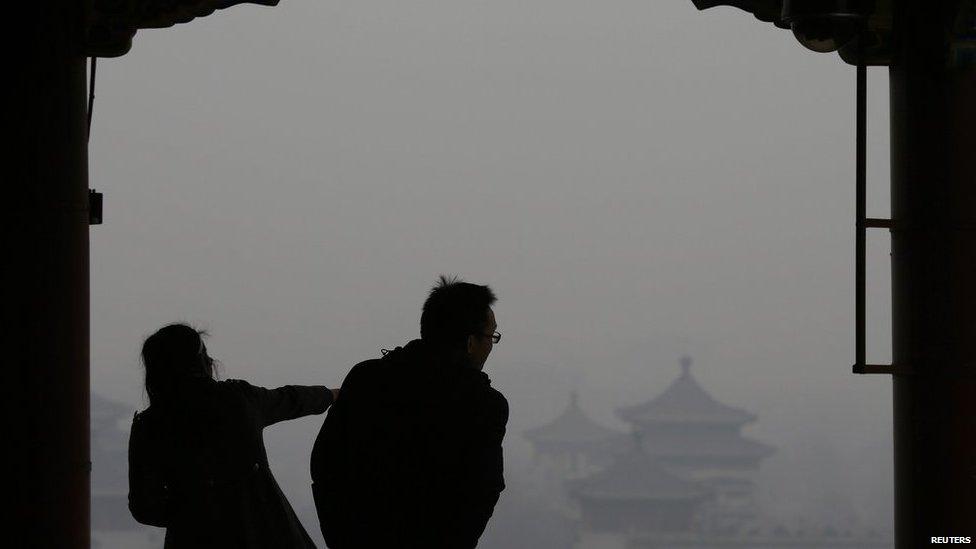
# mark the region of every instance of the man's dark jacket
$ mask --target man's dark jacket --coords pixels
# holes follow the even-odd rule
[[[422,341],[416,340],[379,358],[358,364],[349,372],[316,440],[311,459],[313,493],[325,541],[331,549],[394,547],[436,549],[475,548],[504,486],[502,444],[508,417],[508,403],[502,394],[491,387],[487,374],[440,358]]]

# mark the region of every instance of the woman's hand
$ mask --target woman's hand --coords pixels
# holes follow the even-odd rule
[[[338,398],[339,394],[339,389],[337,388],[331,388],[330,390],[332,394],[333,400],[334,403]]]

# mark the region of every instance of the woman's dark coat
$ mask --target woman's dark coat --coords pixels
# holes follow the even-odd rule
[[[287,386],[269,390],[237,380],[219,382],[198,377],[182,384],[166,410],[155,404],[134,417],[129,444],[129,507],[135,519],[142,523],[167,528],[165,548],[315,548],[275,480],[269,468],[262,432],[265,427],[281,421],[324,412],[333,400],[329,388],[318,386]]]

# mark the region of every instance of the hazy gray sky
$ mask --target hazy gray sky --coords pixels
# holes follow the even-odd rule
[[[528,458],[521,431],[557,415],[574,387],[591,416],[620,429],[612,409],[655,396],[678,373],[677,356],[692,354],[695,374],[718,399],[759,413],[748,433],[780,449],[763,469],[775,487],[767,497],[797,510],[842,489],[864,513],[883,521],[890,505],[890,382],[885,376],[853,377],[854,70],[832,55],[808,53],[786,32],[727,7],[698,13],[688,0],[591,2],[572,0],[362,0],[348,3],[285,0],[276,8],[240,6],[176,28],[139,32],[128,56],[99,63],[91,149],[91,185],[105,194],[105,224],[92,230],[92,390],[143,407],[138,350],[144,337],[166,322],[187,320],[212,331],[209,348],[225,365],[224,375],[263,384],[310,383],[336,385],[351,365],[417,336],[420,305],[438,273],[454,273],[496,289],[499,329],[504,335],[486,369],[513,405],[507,449],[513,469]],[[869,215],[887,217],[887,77],[881,68],[869,71]],[[269,430],[271,458],[288,494],[299,507],[307,501],[307,450],[320,418]],[[880,232],[869,240],[869,358],[889,362],[888,237]]]

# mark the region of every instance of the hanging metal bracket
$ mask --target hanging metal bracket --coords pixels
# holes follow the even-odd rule
[[[98,225],[102,224],[103,218],[103,194],[90,188],[88,195],[89,205],[88,203],[89,221],[89,225]]]
[[[855,362],[852,369],[854,374],[885,374],[908,373],[899,371],[892,364],[866,364],[866,294],[865,290],[866,278],[866,228],[875,228],[894,229],[894,223],[891,219],[866,218],[866,66],[862,55],[860,55],[856,70],[856,224],[855,247]],[[859,42],[863,43],[863,34]]]

